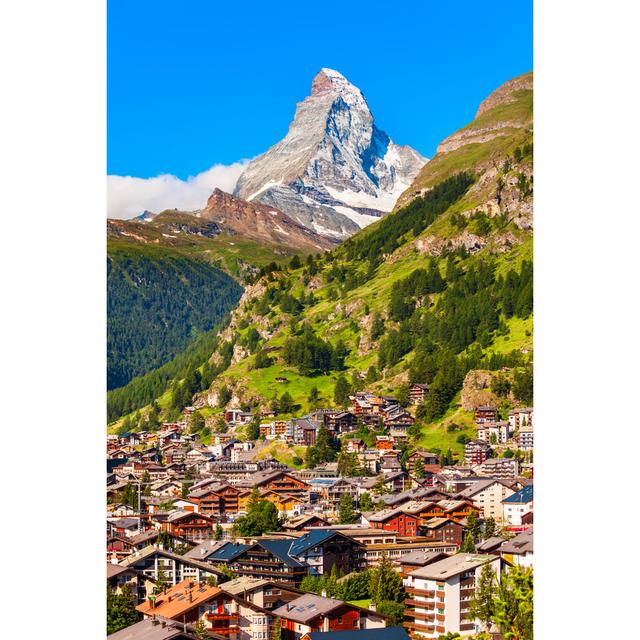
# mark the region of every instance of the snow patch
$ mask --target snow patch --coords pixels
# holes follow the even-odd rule
[[[253,193],[248,197],[246,199],[247,201],[251,201],[259,195],[270,188],[273,187],[282,185],[282,180],[270,180],[264,184],[259,190]]]
[[[332,208],[350,219],[354,222],[361,228],[363,228],[379,220],[379,217],[362,214],[357,212],[352,209],[345,206],[333,206]]]

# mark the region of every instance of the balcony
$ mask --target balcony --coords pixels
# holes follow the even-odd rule
[[[406,592],[412,595],[422,596],[430,598],[433,598],[435,593],[433,590],[423,590],[410,587],[406,587]]]
[[[208,621],[233,620],[239,619],[239,613],[231,613],[227,612],[219,613],[215,612],[205,613],[205,619]]]
[[[420,623],[412,622],[404,622],[403,624],[404,628],[420,632],[425,632],[432,633],[434,630],[434,626]]]
[[[236,626],[231,626],[229,627],[213,627],[208,630],[215,634],[224,635],[234,635],[239,632],[239,628]]]
[[[422,620],[430,622],[434,621],[434,613],[425,613],[413,611],[409,611],[405,610],[405,617],[409,618],[413,618],[416,620]]]
[[[404,602],[405,606],[409,606],[428,609],[432,609],[435,603],[431,602],[414,600],[415,599],[405,599]]]

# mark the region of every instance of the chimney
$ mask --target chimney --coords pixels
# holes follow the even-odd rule
[[[166,627],[166,620],[162,620],[161,623],[161,627],[164,628]]]
[[[325,598],[327,597],[327,593],[326,589],[322,589],[321,594],[322,597]]]
[[[155,613],[152,617],[151,621],[153,626],[156,626],[158,623],[158,621],[156,616]]]

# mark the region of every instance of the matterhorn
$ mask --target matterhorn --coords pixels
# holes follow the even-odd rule
[[[281,210],[302,224],[321,234],[340,241],[392,210],[399,196],[411,183],[427,160],[411,147],[394,144],[386,133],[377,127],[363,93],[337,71],[323,68],[312,81],[311,94],[298,104],[286,137],[249,163],[239,179],[233,194],[247,200],[260,202]]]

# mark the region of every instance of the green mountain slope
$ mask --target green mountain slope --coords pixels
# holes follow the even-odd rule
[[[197,405],[217,408],[226,403],[255,407],[279,403],[287,416],[318,407],[344,404],[347,393],[360,388],[403,396],[409,381],[430,383],[427,401],[417,409],[418,420],[413,436],[414,444],[442,449],[461,449],[463,438],[473,435],[470,408],[475,398],[492,398],[505,409],[516,402],[529,402],[532,353],[532,195],[533,155],[531,114],[532,76],[527,74],[505,84],[485,100],[473,122],[443,142],[433,160],[426,165],[390,215],[353,236],[328,254],[292,261],[287,268],[271,271],[247,288],[242,301],[219,338],[219,344],[204,368],[215,366],[217,373],[209,387],[188,398]],[[164,396],[162,406],[176,408]],[[182,383],[175,383],[173,397]]]
[[[166,247],[130,246],[109,247],[107,277],[108,311],[107,332],[107,381],[109,389],[120,387],[132,379],[162,365],[184,350],[196,334],[211,330],[237,303],[242,292],[241,286],[227,274],[207,262]]]

